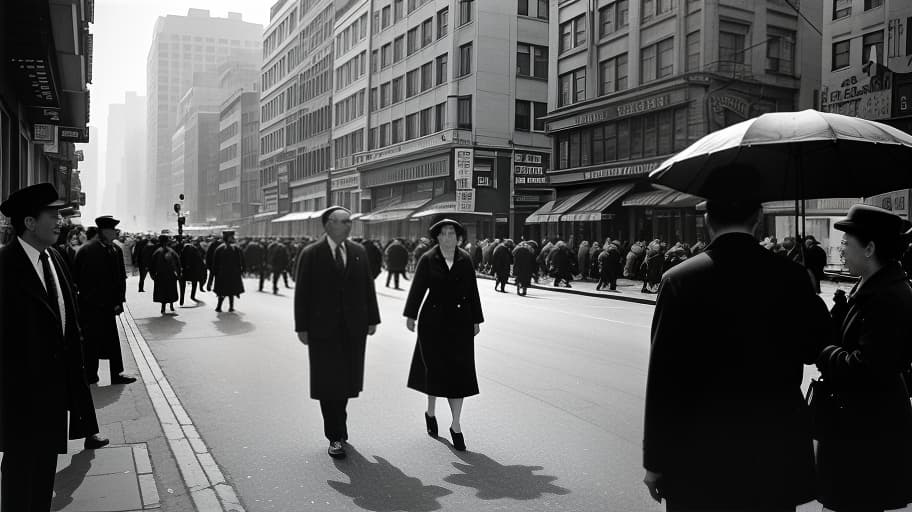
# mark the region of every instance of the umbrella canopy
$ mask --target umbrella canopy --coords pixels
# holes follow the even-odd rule
[[[659,184],[697,196],[708,198],[729,198],[743,196],[759,202],[840,197],[865,197],[904,188],[912,188],[912,135],[879,122],[813,110],[798,112],[769,113],[710,133],[664,162],[650,174],[650,179]],[[733,165],[752,167],[757,172],[751,176],[717,176]]]

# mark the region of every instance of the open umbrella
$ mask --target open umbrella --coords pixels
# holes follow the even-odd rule
[[[744,196],[760,202],[788,200],[796,200],[796,221],[805,199],[845,197],[865,197],[904,188],[912,188],[912,135],[882,123],[838,114],[809,111],[768,113],[708,134],[666,161],[650,173],[650,179],[659,184],[694,195],[710,199]],[[740,180],[733,176],[720,177],[717,173],[729,171],[734,163],[756,168],[756,174]],[[715,187],[713,183],[726,183],[726,188]]]

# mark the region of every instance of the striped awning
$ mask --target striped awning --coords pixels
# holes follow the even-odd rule
[[[691,195],[683,192],[676,192],[675,194],[668,197],[658,206],[670,208],[691,208],[695,207],[704,200],[700,197]]]
[[[590,222],[602,220],[605,210],[615,203],[632,189],[636,185],[633,183],[624,183],[604,187],[569,212],[560,217],[561,222]]]
[[[303,221],[315,218],[319,216],[320,212],[304,211],[306,212],[292,212],[271,221],[273,223],[289,222],[298,221]]]
[[[526,224],[535,224],[544,222],[544,218],[548,216],[553,210],[555,203],[554,199],[553,201],[549,201],[540,207],[527,217],[525,221]]]
[[[492,212],[466,211],[457,210],[456,194],[455,191],[450,193],[439,196],[425,206],[415,211],[411,218],[418,219],[435,215],[465,215],[490,216]]]
[[[652,207],[662,204],[662,202],[671,196],[676,195],[677,192],[667,189],[655,189],[631,194],[625,198],[622,204],[624,206]]]
[[[362,216],[357,220],[371,223],[380,222],[385,222],[400,221],[408,219],[417,209],[421,208],[430,202],[431,198],[425,198],[423,199],[392,204],[378,210]]]

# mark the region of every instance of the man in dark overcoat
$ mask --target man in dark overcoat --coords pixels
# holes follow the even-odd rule
[[[189,280],[191,287],[191,300],[195,302],[200,302],[196,297],[197,287],[205,274],[205,265],[202,252],[199,246],[198,240],[185,243],[180,253],[180,260],[182,267],[180,283],[180,305],[184,304],[186,289]]]
[[[523,296],[527,294],[527,288],[531,285],[531,281],[536,268],[535,256],[532,247],[526,242],[521,242],[513,251],[512,255],[514,263],[513,267],[517,288],[517,294]]]
[[[375,279],[382,273],[383,255],[376,242],[372,240],[366,240],[363,245],[367,254],[368,259],[371,272],[371,276]]]
[[[796,506],[815,498],[813,447],[802,388],[804,365],[812,363],[833,334],[824,302],[816,295],[805,269],[791,261],[773,256],[752,236],[762,217],[760,201],[708,200],[706,218],[713,240],[705,252],[674,267],[662,278],[652,325],[652,342],[646,390],[644,449],[645,483],[656,502],[667,498],[667,511],[794,511]],[[790,328],[771,338],[765,330],[754,328],[758,318],[775,318]],[[701,329],[700,339],[688,339],[685,334],[697,328]]]
[[[513,254],[512,256],[513,241],[508,239],[497,245],[492,254],[492,267],[495,277],[495,290],[506,293],[505,287],[509,278],[511,267],[513,263]]]
[[[226,230],[223,234],[223,243],[214,251],[211,272],[215,279],[214,289],[218,299],[216,312],[222,312],[222,307],[225,296],[229,298],[229,312],[234,312],[234,299],[240,296],[244,291],[243,281],[242,277],[245,269],[245,261],[241,249],[234,244],[234,231]]]
[[[268,273],[266,265],[266,250],[259,239],[253,238],[247,245],[244,250],[245,263],[247,264],[248,272],[251,272],[254,276],[259,278],[259,291],[263,291],[263,285]]]
[[[147,237],[140,237],[138,241],[133,245],[132,254],[133,265],[139,269],[139,291],[143,293],[145,280],[148,270],[148,262],[143,260],[143,250],[149,241]]]
[[[158,248],[158,246],[152,238],[150,234],[146,238],[146,242],[142,249],[141,254],[140,292],[144,292],[144,278],[152,264],[153,255]]]
[[[218,247],[222,244],[222,240],[214,239],[210,243],[206,251],[205,263],[210,272],[209,273],[208,280],[206,286],[206,291],[211,291],[215,276],[213,271],[214,267],[214,254]]]
[[[380,317],[373,279],[364,247],[348,239],[351,229],[350,212],[345,208],[334,206],[325,210],[321,218],[326,234],[323,239],[304,248],[299,256],[295,292],[295,329],[299,339],[309,349],[311,398],[319,400],[324,422],[324,433],[330,444],[328,452],[332,458],[345,458],[345,443],[348,439],[346,406],[349,399],[357,397],[363,388],[366,337],[375,333]]]
[[[113,248],[112,240],[115,235],[115,226],[120,222],[109,215],[96,218],[97,236],[80,248],[75,257],[75,277],[78,294],[80,319],[85,339],[85,363],[87,380],[90,384],[99,382],[98,371],[99,359],[108,359],[110,363],[111,384],[128,384],[136,381],[136,377],[122,375],[124,369],[116,318],[122,312],[125,301],[125,277],[123,269],[123,260]]]
[[[406,271],[409,255],[408,249],[405,246],[399,239],[395,239],[386,249],[387,269],[388,273],[386,287],[389,288],[391,279],[393,278],[395,289],[400,290],[400,275],[407,280]]]
[[[107,444],[107,439],[97,435],[98,429],[91,393],[85,379],[77,301],[73,291],[72,279],[63,258],[51,247],[56,239],[60,220],[58,210],[62,205],[52,184],[38,184],[13,192],[0,207],[0,212],[9,217],[16,236],[0,248],[0,449],[3,453],[0,487],[3,512],[46,512],[50,510],[58,455],[67,452],[67,439],[87,438],[86,448],[95,448]]]
[[[279,277],[282,276],[286,288],[291,288],[288,283],[288,274],[287,270],[289,263],[288,247],[278,238],[270,244],[267,250],[267,261],[272,273],[273,293],[278,294],[278,287]]]

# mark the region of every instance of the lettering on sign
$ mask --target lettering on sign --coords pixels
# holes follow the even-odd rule
[[[647,163],[605,168],[592,171],[587,171],[583,173],[583,179],[587,180],[611,177],[627,176],[645,174],[650,172],[656,168],[659,162],[651,162]]]
[[[478,187],[492,187],[493,185],[490,176],[476,175],[475,186]]]
[[[514,163],[523,163],[542,164],[542,155],[538,154],[517,152],[514,155]]]
[[[34,142],[54,142],[54,126],[46,124],[34,124],[34,134],[33,136]]]
[[[461,211],[470,212],[475,210],[475,190],[456,190],[456,211]]]
[[[821,111],[841,114],[874,120],[887,118],[891,117],[892,90],[893,84],[893,72],[874,63],[869,63],[866,71],[842,80],[838,87],[823,86],[820,95]]]
[[[711,106],[715,112],[720,112],[723,108],[733,111],[745,119],[748,117],[749,105],[745,99],[736,96],[728,95],[724,95],[720,96],[711,96],[710,101]]]
[[[350,188],[357,188],[360,184],[360,175],[355,175],[351,176],[343,177],[333,179],[331,183],[331,188],[334,190]]]
[[[514,175],[544,175],[544,168],[539,166],[514,166]]]
[[[616,107],[618,117],[627,116],[661,108],[668,106],[670,102],[670,95],[662,95],[620,105]]]
[[[515,185],[547,185],[549,182],[548,176],[534,177],[517,176],[515,179]]]
[[[470,148],[456,148],[454,163],[455,167],[454,172],[454,177],[457,186],[457,190],[471,189],[472,175],[474,168],[474,150]]]
[[[472,177],[466,178],[460,178],[456,179],[456,186],[457,190],[468,190],[472,189]]]

